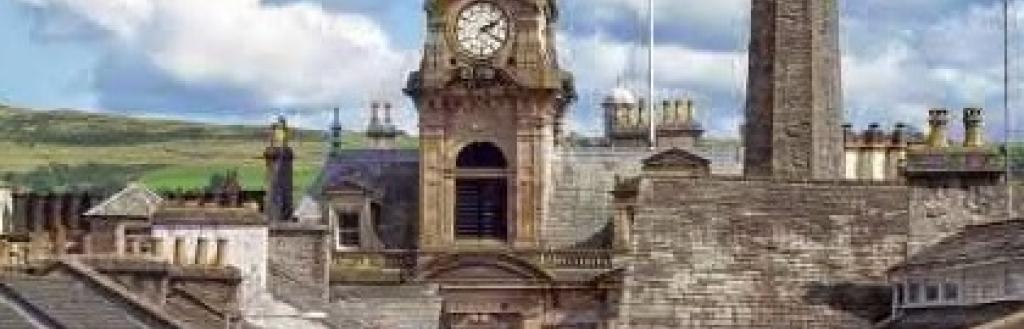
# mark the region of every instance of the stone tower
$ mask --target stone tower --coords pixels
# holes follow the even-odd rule
[[[289,131],[286,121],[283,117],[279,117],[277,122],[272,125],[270,143],[263,154],[266,162],[266,192],[264,210],[267,220],[271,222],[290,221],[293,208],[292,203],[292,171],[294,154],[288,143]]]
[[[836,0],[752,0],[751,32],[748,85],[744,138],[745,150],[745,176],[752,177],[838,179],[842,174],[843,151],[840,55],[838,41],[838,9]]]
[[[392,104],[389,102],[379,102],[373,101],[371,105],[370,119],[366,129],[366,138],[370,149],[392,149],[397,146],[398,130],[394,124],[392,118]],[[382,109],[384,114],[383,120],[380,119]]]
[[[467,244],[497,248],[537,246],[538,228],[546,210],[544,199],[550,173],[550,159],[562,119],[574,95],[570,76],[558,67],[555,48],[555,25],[557,14],[553,0],[427,0],[427,24],[423,58],[418,71],[411,74],[406,91],[418,108],[420,124],[420,247],[427,250],[452,248]]]
[[[338,155],[340,153],[342,144],[342,126],[340,122],[340,108],[334,108],[333,113],[332,123],[330,127],[330,140],[329,155],[334,156]]]

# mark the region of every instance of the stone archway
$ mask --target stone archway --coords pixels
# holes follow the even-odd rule
[[[463,147],[456,158],[456,167],[454,217],[454,233],[457,240],[474,239],[508,241],[510,229],[508,211],[509,190],[507,172],[508,163],[502,151],[493,143],[485,142],[476,142]]]
[[[523,329],[523,322],[522,315],[505,313],[456,313],[454,314],[446,314],[446,318],[441,329]]]
[[[425,263],[418,271],[419,275],[418,280],[438,284],[443,300],[442,329],[539,329],[544,319],[544,306],[548,297],[540,287],[551,284],[553,279],[548,273],[526,261],[510,255],[478,253],[479,254],[456,254],[440,256]]]

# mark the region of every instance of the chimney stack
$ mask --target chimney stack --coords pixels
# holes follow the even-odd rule
[[[895,126],[892,137],[892,143],[895,145],[907,145],[907,125],[899,121]]]
[[[331,154],[337,154],[341,147],[341,139],[342,127],[340,121],[340,109],[336,107],[333,112],[333,118],[331,128]]]
[[[384,105],[384,124],[388,126],[389,128],[392,124],[392,103],[390,102],[385,102]]]
[[[381,105],[378,101],[373,101],[371,104],[371,109],[370,128],[371,130],[379,127],[380,123],[380,118],[379,113]]]
[[[842,128],[844,139],[844,143],[847,145],[855,141],[856,137],[855,133],[853,131],[853,125],[849,123],[846,123],[841,126]]]
[[[675,108],[673,106],[673,102],[669,100],[664,100],[662,104],[662,120],[661,125],[667,125],[673,123],[677,117]]]
[[[641,98],[638,103],[638,105],[635,111],[636,119],[634,122],[634,127],[641,127],[645,125],[644,118],[644,112],[646,112],[647,105],[647,101],[645,99]],[[653,99],[652,101],[652,107],[653,105]]]
[[[686,121],[684,122],[694,122],[695,120],[695,102],[691,99],[687,99],[686,102],[686,106],[685,115]]]
[[[877,145],[883,142],[883,137],[884,133],[881,131],[881,127],[879,123],[871,123],[868,127],[865,138],[867,144],[872,146]]]
[[[294,153],[287,143],[289,131],[285,117],[279,117],[278,122],[273,125],[274,142],[266,148],[264,154],[266,173],[265,179],[266,193],[264,203],[264,212],[268,220],[272,222],[283,221],[290,221],[292,212],[293,167]]]
[[[948,129],[948,110],[941,108],[936,108],[929,111],[929,116],[928,121],[930,130],[927,140],[928,146],[932,148],[944,148],[948,147],[948,139],[947,135]]]
[[[963,118],[965,134],[963,146],[969,148],[975,148],[984,146],[984,125],[983,110],[980,108],[965,108],[963,111]]]
[[[685,123],[689,122],[689,118],[686,115],[685,101],[681,99],[674,100],[674,107],[673,115],[675,123]]]

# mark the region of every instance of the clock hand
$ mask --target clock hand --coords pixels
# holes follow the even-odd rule
[[[502,38],[495,34],[491,31],[486,31],[482,33],[482,35],[488,37],[486,38],[494,42],[500,43],[502,42]]]
[[[494,29],[499,23],[499,21],[497,20],[495,20],[481,27],[480,31],[485,33],[489,31]]]

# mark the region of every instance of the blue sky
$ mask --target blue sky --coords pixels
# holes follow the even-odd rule
[[[0,0],[0,102],[39,109],[66,108],[225,123],[262,123],[282,111],[306,127],[323,128],[329,107],[342,107],[347,125],[358,128],[364,123],[366,105],[372,99],[387,99],[403,105],[401,124],[408,129],[415,127],[415,113],[400,92],[406,75],[418,61],[423,25],[423,0]],[[989,109],[988,126],[1002,128],[1000,0],[841,0],[845,106],[849,120],[861,126],[877,121],[887,125],[902,121],[921,126],[928,107],[982,106]],[[665,97],[696,99],[703,123],[717,136],[732,136],[739,124],[744,90],[749,0],[658,0],[656,62],[658,93]],[[576,74],[581,98],[573,110],[573,128],[591,135],[599,132],[597,104],[605,92],[621,80],[639,90],[646,63],[640,28],[645,0],[561,0],[559,43],[562,64]],[[1021,33],[1014,31],[1013,52],[1019,58]],[[1015,27],[1024,21],[1024,12],[1018,11],[1012,22]],[[1018,100],[1022,84],[1016,83],[1010,93]],[[1016,65],[1011,76],[1019,81],[1022,66]]]

